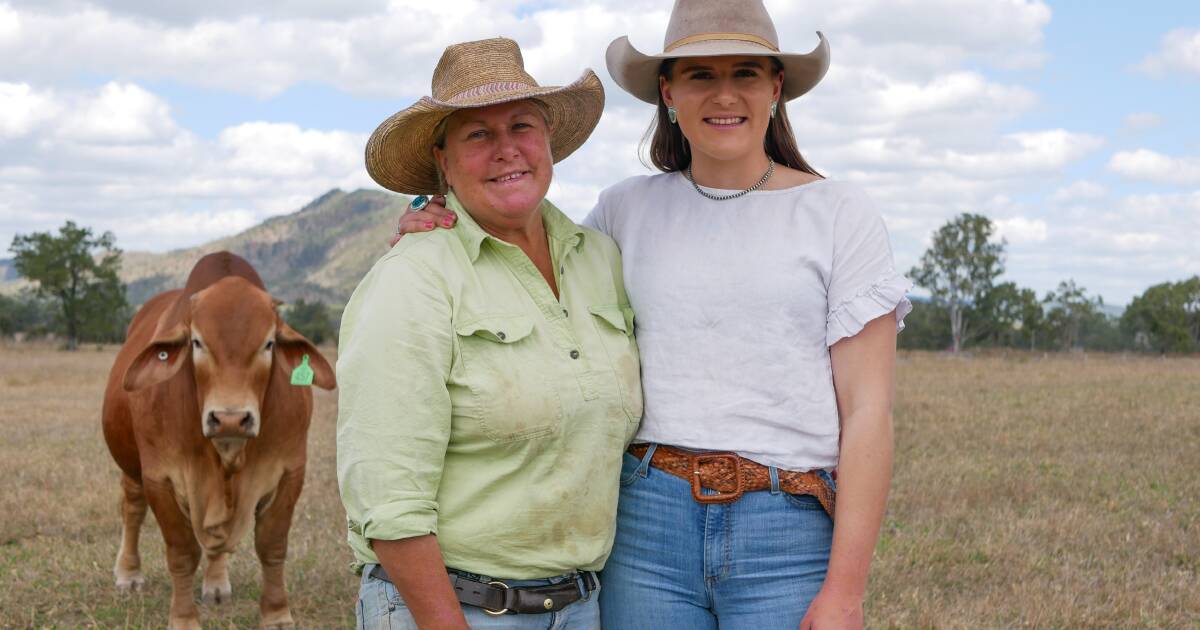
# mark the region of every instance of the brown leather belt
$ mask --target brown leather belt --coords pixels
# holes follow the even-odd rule
[[[651,466],[690,482],[693,499],[702,504],[722,504],[735,502],[746,492],[765,490],[772,487],[769,467],[728,452],[705,452],[695,453],[665,445],[658,445],[650,461]],[[795,495],[811,495],[817,499],[830,517],[834,515],[835,493],[829,484],[815,471],[799,472],[777,469],[780,490]],[[650,445],[636,444],[629,447],[629,453],[640,459],[644,457]],[[712,490],[718,494],[701,494],[701,488]]]

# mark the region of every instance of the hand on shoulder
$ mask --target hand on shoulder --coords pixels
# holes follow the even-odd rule
[[[394,246],[405,234],[417,232],[424,232],[439,228],[450,228],[454,226],[458,217],[450,210],[445,207],[446,199],[444,195],[433,195],[422,209],[418,211],[412,211],[411,203],[409,209],[398,218],[397,229],[389,241],[389,246]]]

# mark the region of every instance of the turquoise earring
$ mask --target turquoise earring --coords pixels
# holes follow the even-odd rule
[[[773,118],[776,116],[777,111],[778,101],[772,101],[770,108],[770,117]]]
[[[672,106],[668,106],[667,111],[668,117],[671,123],[673,124],[677,123],[677,113],[676,109]]]

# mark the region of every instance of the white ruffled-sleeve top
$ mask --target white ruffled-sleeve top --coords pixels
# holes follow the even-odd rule
[[[714,201],[699,195],[681,173],[632,177],[602,192],[597,206],[583,224],[609,234],[621,248],[626,289],[635,313],[636,337],[640,348],[645,412],[635,440],[705,450],[733,451],[757,462],[789,470],[831,469],[837,467],[839,422],[828,347],[859,332],[869,321],[894,311],[898,329],[912,306],[905,296],[913,284],[895,270],[888,234],[879,212],[859,187],[827,179],[785,190],[757,191],[732,200]],[[733,192],[709,188],[715,195]]]

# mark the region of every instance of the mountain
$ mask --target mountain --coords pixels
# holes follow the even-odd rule
[[[226,249],[245,258],[258,270],[272,296],[287,303],[299,299],[318,300],[340,309],[372,264],[387,250],[387,241],[409,198],[381,191],[359,190],[349,193],[334,188],[294,213],[272,218],[243,232],[195,247],[160,253],[124,252],[121,276],[128,286],[127,294],[131,304],[139,304],[160,291],[182,286],[195,262],[205,254]]]

